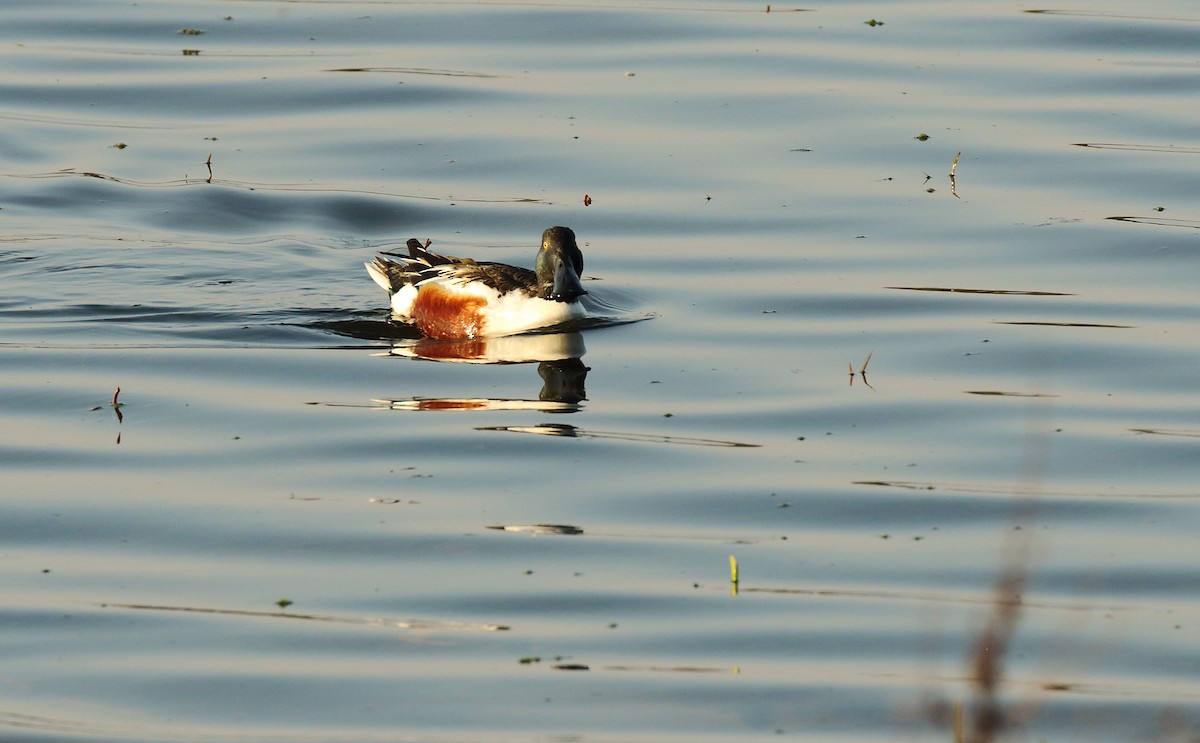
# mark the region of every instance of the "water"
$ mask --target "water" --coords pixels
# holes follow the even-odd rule
[[[1003,730],[976,734],[1016,740],[1189,740],[1197,731],[1197,421],[1195,107],[1200,17],[1189,2],[1102,3],[1039,12],[1015,3],[841,3],[808,7],[711,2],[615,3],[191,2],[9,2],[0,65],[0,417],[2,421],[0,739],[17,741],[954,740],[952,707],[962,704],[969,738],[975,711],[992,701],[1009,713]],[[530,265],[542,229],[569,224],[582,240],[590,296],[616,325],[500,343],[433,346],[387,320],[386,299],[361,268],[376,252],[428,237],[437,251]],[[978,658],[998,660],[999,693],[982,693]],[[1020,593],[1021,612],[1005,621],[1002,601]],[[973,650],[993,617],[991,652]]]

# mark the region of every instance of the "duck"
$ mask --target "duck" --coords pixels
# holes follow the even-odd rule
[[[574,232],[566,226],[552,226],[545,230],[532,270],[499,262],[480,261],[434,253],[414,238],[407,241],[407,255],[385,251],[364,266],[373,280],[389,294],[393,319],[416,326],[429,339],[468,339],[514,335],[583,320],[588,315],[579,298],[588,293],[582,286],[583,257]]]

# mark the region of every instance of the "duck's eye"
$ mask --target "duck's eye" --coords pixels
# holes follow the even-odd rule
[[[546,241],[544,243],[543,241],[542,249],[544,250],[548,250],[550,246],[550,242]]]

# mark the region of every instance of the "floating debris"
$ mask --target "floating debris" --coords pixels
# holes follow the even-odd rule
[[[885,286],[885,289],[919,291],[976,294],[1011,295],[1034,296],[1076,296],[1072,293],[1034,290],[1005,290],[950,287],[893,286]]]
[[[490,525],[485,528],[513,532],[521,532],[539,534],[578,535],[584,533],[582,528],[571,525],[555,524],[535,524],[531,525]]]
[[[1094,323],[1064,322],[1038,321],[993,321],[994,324],[1000,324],[1022,326],[1041,326],[1064,327],[1095,328],[1131,329],[1138,326],[1127,325]]]
[[[99,607],[143,611],[179,612],[212,615],[298,620],[340,624],[376,626],[416,631],[437,632],[488,632],[507,631],[511,629],[510,625],[470,622],[459,622],[435,620],[400,620],[354,616],[309,614],[280,611],[264,611],[191,606],[114,603],[99,603]]]
[[[1073,146],[1098,149],[1126,150],[1135,151],[1186,154],[1200,154],[1200,147],[1190,147],[1170,145],[1156,145],[1133,143],[1073,143]]]
[[[117,387],[114,392],[113,396],[109,405],[113,410],[116,416],[119,426],[123,421],[123,414],[120,408],[125,405],[118,400],[121,391],[120,387]],[[118,433],[117,442],[119,445],[121,438],[120,433]],[[93,408],[94,411],[99,408]]]
[[[954,157],[949,173],[949,178],[951,193],[955,198],[959,198],[956,189],[955,172],[961,156],[961,150]]]
[[[1151,428],[1131,428],[1130,431],[1135,433],[1182,437],[1191,438],[1200,438],[1200,429],[1173,429]]]
[[[873,349],[867,356],[856,375],[861,377],[864,385],[873,390],[874,389],[867,380],[866,374],[867,366],[873,354]],[[849,383],[852,387],[856,374],[852,362],[849,366]]]
[[[730,591],[732,596],[737,596],[739,589],[739,583],[738,564],[735,556],[731,554],[729,558],[731,579],[731,587]]]
[[[1194,220],[1154,217],[1122,216],[1112,216],[1104,218],[1109,220],[1169,227],[1180,227],[1196,229],[1200,229],[1200,221]]]
[[[1038,398],[1045,397],[1058,397],[1058,395],[1044,393],[1024,392],[1020,392],[993,390],[967,390],[963,393],[984,396],[1022,397]]]

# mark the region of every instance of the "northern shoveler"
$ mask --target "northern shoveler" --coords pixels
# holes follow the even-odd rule
[[[580,284],[583,259],[573,231],[566,227],[554,226],[545,230],[533,270],[510,265],[441,255],[428,250],[415,239],[407,240],[408,256],[384,252],[365,267],[374,281],[389,292],[393,316],[400,321],[415,324],[428,338],[457,339],[510,335],[584,318],[586,313],[578,298],[587,293]]]

